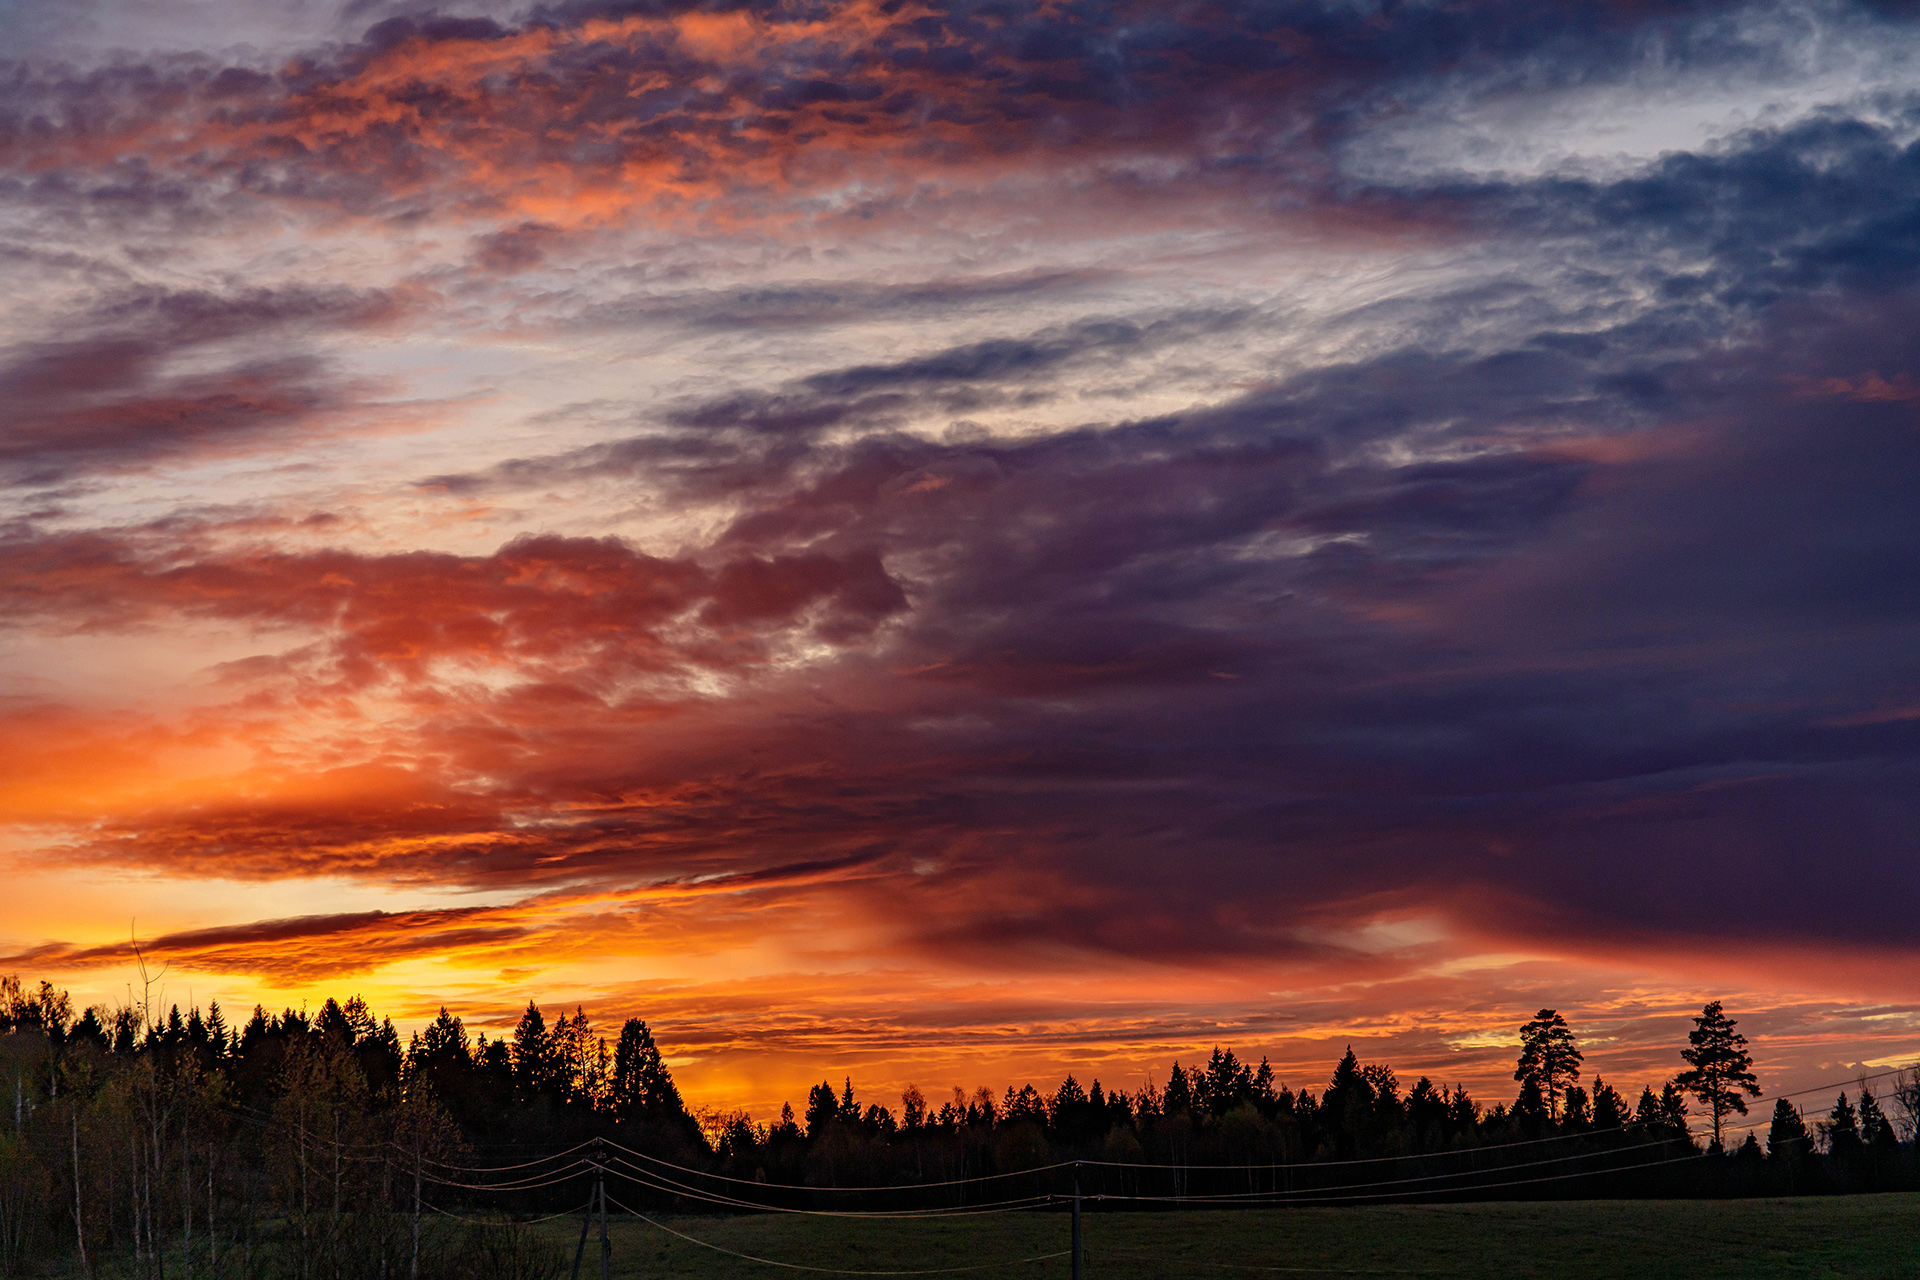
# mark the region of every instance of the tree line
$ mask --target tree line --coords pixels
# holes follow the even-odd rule
[[[430,1277],[482,1274],[545,1280],[557,1265],[520,1232],[460,1220],[568,1209],[586,1193],[578,1178],[491,1191],[480,1173],[598,1139],[690,1172],[622,1186],[626,1204],[705,1209],[700,1190],[728,1177],[735,1201],[848,1208],[841,1187],[898,1188],[864,1195],[868,1206],[956,1204],[1057,1189],[1063,1162],[1107,1203],[1322,1203],[1361,1193],[1422,1196],[1806,1193],[1919,1186],[1920,1081],[1909,1073],[1883,1099],[1864,1086],[1812,1120],[1780,1098],[1765,1141],[1722,1142],[1727,1127],[1760,1092],[1744,1040],[1717,1002],[1702,1010],[1675,1076],[1630,1096],[1597,1076],[1583,1083],[1583,1051],[1565,1019],[1547,1009],[1521,1027],[1515,1098],[1485,1108],[1463,1088],[1420,1077],[1405,1087],[1391,1067],[1344,1054],[1321,1089],[1295,1089],[1224,1047],[1130,1091],[1068,1076],[1052,1088],[957,1089],[936,1101],[910,1086],[894,1105],[860,1098],[851,1079],[822,1082],[765,1124],[744,1113],[688,1108],[645,1020],[604,1035],[580,1006],[550,1019],[531,1001],[510,1037],[472,1036],[448,1010],[406,1039],[358,998],[325,1000],[318,1012],[255,1010],[235,1024],[220,1007],[157,1010],[143,1000],[76,1012],[66,992],[0,976],[0,1085],[13,1095],[11,1125],[0,1125],[0,1275],[62,1267],[144,1277]]]

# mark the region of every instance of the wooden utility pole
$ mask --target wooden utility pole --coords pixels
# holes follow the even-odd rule
[[[209,1155],[207,1171],[208,1213],[207,1217],[208,1225],[209,1273],[218,1276],[218,1262],[215,1211],[215,1183],[214,1179],[215,1145],[209,1141]]]
[[[72,1152],[73,1160],[76,1233],[80,1270],[83,1275],[89,1273],[84,1235],[81,1172],[77,1133],[77,1122],[78,1108],[76,1104],[72,1117]]]
[[[603,1139],[596,1139],[588,1158],[594,1169],[595,1179],[588,1203],[585,1209],[572,1272],[573,1280],[580,1280],[586,1241],[597,1208],[599,1212],[602,1280],[609,1280],[611,1247],[608,1233],[604,1184],[605,1152]]]
[[[585,1245],[593,1217],[593,1198],[590,1192],[590,1201],[583,1212],[583,1217],[572,1270],[572,1280],[579,1280],[582,1266]]]
[[[422,1192],[422,1148],[425,1136],[415,1133],[416,1161],[414,1187],[414,1208],[412,1230],[412,1253],[410,1267],[410,1280],[418,1280],[419,1268]]]
[[[597,1196],[599,1201],[599,1215],[601,1254],[601,1280],[610,1280],[611,1245],[608,1230],[607,1201],[604,1186],[605,1157],[603,1140],[596,1139],[595,1147]]]

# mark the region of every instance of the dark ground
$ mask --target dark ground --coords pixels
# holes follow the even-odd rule
[[[1405,1275],[1442,1277],[1661,1278],[1920,1277],[1920,1195],[1903,1193],[1822,1198],[1732,1200],[1584,1201],[1086,1215],[1087,1280],[1148,1280],[1153,1277],[1256,1275]],[[1059,1211],[962,1218],[878,1221],[777,1215],[662,1218],[666,1226],[714,1246],[798,1266],[892,1273],[986,1266],[964,1273],[979,1277],[1067,1277],[1069,1218]],[[685,1241],[640,1221],[614,1218],[612,1276],[626,1278],[800,1276],[807,1272],[754,1263]],[[578,1219],[535,1229],[564,1250],[570,1274]],[[589,1242],[582,1278],[598,1276],[597,1236]],[[1053,1253],[1063,1256],[1021,1264],[1017,1260]]]

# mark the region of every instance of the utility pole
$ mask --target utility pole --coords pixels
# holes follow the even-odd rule
[[[419,1271],[422,1197],[422,1173],[424,1134],[416,1132],[414,1136],[416,1151],[413,1205],[412,1246],[409,1276],[411,1280],[418,1280]]]
[[[584,1212],[572,1270],[572,1280],[580,1280],[581,1268],[584,1256],[584,1250],[593,1215],[593,1196],[590,1192],[590,1198]]]
[[[1080,1162],[1076,1160],[1073,1164],[1073,1186],[1071,1240],[1071,1272],[1072,1280],[1082,1280],[1083,1239],[1082,1234],[1080,1172]]]
[[[72,1150],[73,1158],[76,1235],[81,1274],[89,1274],[84,1235],[81,1169],[77,1136],[77,1125],[78,1107],[76,1103],[72,1116]]]
[[[602,1280],[608,1280],[610,1268],[610,1242],[608,1238],[604,1177],[606,1155],[603,1139],[596,1138],[587,1158],[593,1166],[595,1178],[589,1201],[585,1209],[572,1272],[573,1280],[580,1280],[586,1242],[597,1206],[600,1219],[601,1269]]]
[[[601,1252],[601,1280],[610,1280],[610,1268],[611,1248],[608,1230],[607,1203],[604,1186],[605,1156],[604,1139],[596,1139],[595,1152],[597,1171],[597,1192],[598,1196]]]

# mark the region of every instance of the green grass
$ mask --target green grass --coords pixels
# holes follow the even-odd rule
[[[1155,1277],[1366,1274],[1453,1277],[1627,1278],[1631,1280],[1803,1277],[1920,1277],[1920,1194],[1721,1201],[1602,1201],[1085,1215],[1088,1280],[1150,1280]],[[902,1271],[995,1264],[1068,1249],[1069,1219],[1050,1211],[971,1218],[874,1221],[768,1215],[724,1218],[670,1216],[667,1227],[724,1249],[806,1266],[865,1271]],[[804,1273],[752,1263],[678,1239],[643,1222],[614,1218],[612,1276],[636,1279],[800,1276]],[[969,1274],[979,1277],[1067,1277],[1065,1256],[1038,1263],[993,1266]],[[565,1252],[570,1274],[578,1219],[547,1224],[536,1229]],[[581,1280],[599,1275],[597,1241],[590,1238]]]

